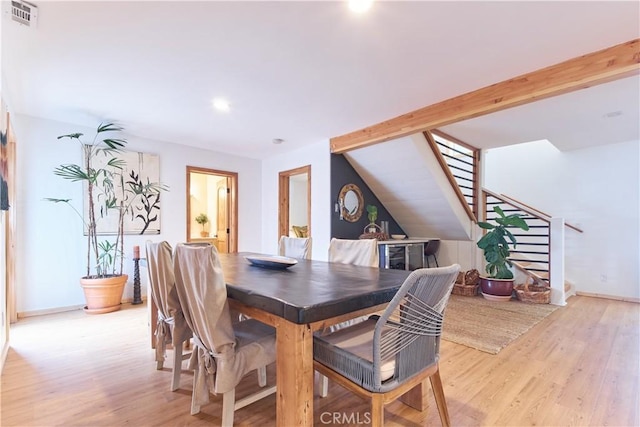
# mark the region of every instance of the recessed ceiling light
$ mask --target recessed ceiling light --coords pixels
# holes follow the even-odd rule
[[[272,143],[278,145],[283,143],[284,141],[285,140],[278,138],[276,138],[272,140]]]
[[[212,102],[215,109],[222,112],[226,112],[230,110],[230,106],[229,102],[225,99],[221,98],[214,98]]]
[[[348,5],[349,3],[349,8],[354,12],[359,13],[363,13],[367,11],[371,8],[373,1],[374,0],[349,0]]]

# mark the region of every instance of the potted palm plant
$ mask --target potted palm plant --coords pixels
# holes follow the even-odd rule
[[[208,216],[204,213],[200,213],[195,219],[196,222],[202,226],[202,231],[201,229],[200,236],[204,238],[209,237],[209,231],[208,233],[205,229],[205,225],[209,222],[209,220]]]
[[[124,162],[118,155],[128,143],[125,139],[106,136],[123,130],[111,122],[98,125],[96,133],[91,142],[84,142],[82,133],[75,133],[59,136],[57,140],[66,139],[79,142],[82,150],[82,164],[63,164],[54,169],[54,175],[70,181],[83,183],[88,210],[83,214],[71,204],[71,199],[49,198],[44,200],[69,205],[83,221],[87,238],[86,273],[80,280],[87,304],[85,311],[92,314],[105,313],[119,310],[123,292],[128,276],[123,274],[124,250],[124,218],[134,202],[142,197],[145,207],[157,206],[160,191],[168,189],[160,183],[142,183],[133,171],[125,180]],[[99,240],[96,226],[98,215],[105,216],[110,213],[117,216],[117,230],[115,234],[115,241]],[[99,156],[106,156],[104,166],[96,166],[95,159]]]
[[[526,231],[530,229],[525,220],[517,214],[505,215],[504,211],[498,206],[494,206],[494,212],[498,215],[495,219],[497,225],[486,222],[478,222],[478,226],[489,231],[477,242],[477,246],[484,251],[484,256],[487,263],[485,270],[489,277],[480,276],[480,285],[483,296],[488,299],[510,299],[513,291],[513,273],[509,267],[513,265],[509,259],[510,252],[509,243],[516,247],[516,237],[507,229],[515,227]]]

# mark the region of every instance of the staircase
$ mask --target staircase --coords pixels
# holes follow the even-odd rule
[[[552,304],[564,305],[567,297],[575,292],[573,285],[564,279],[564,234],[565,226],[581,233],[579,228],[567,223],[561,218],[554,218],[550,215],[503,194],[497,194],[485,189],[479,190],[478,180],[480,151],[462,141],[436,130],[423,132],[423,134],[456,193],[460,202],[465,206],[470,219],[477,223],[477,218],[481,218],[490,223],[497,215],[493,210],[493,206],[498,206],[507,214],[519,214],[531,228],[527,231],[516,229],[513,233],[518,245],[512,247],[510,260],[516,269],[537,282],[548,285],[552,288]]]
[[[483,188],[484,207],[486,207],[485,216],[487,222],[492,222],[497,216],[493,210],[495,206],[500,207],[506,215],[517,214],[528,223],[529,231],[518,230],[511,233],[516,237],[517,245],[510,245],[512,255],[509,259],[513,265],[535,280],[549,284],[550,276],[550,219],[542,217],[535,212],[504,196],[493,193]]]
[[[445,172],[450,183],[456,192],[458,198],[465,208],[470,219],[477,223],[479,211],[478,197],[479,191],[478,168],[479,162],[480,150],[465,143],[451,136],[437,130],[423,132],[424,137],[434,153],[440,165]]]

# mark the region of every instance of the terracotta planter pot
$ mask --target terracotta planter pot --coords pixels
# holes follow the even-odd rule
[[[512,279],[499,279],[483,277],[480,277],[480,285],[482,293],[485,294],[490,295],[510,298],[513,292],[514,280]]]
[[[201,237],[205,238],[209,237],[209,232],[205,231],[201,231],[200,233]]]
[[[124,287],[128,279],[127,274],[117,276],[113,276],[104,278],[81,278],[80,282],[84,292],[87,305],[84,309],[85,312],[91,314],[101,314],[116,311],[121,308],[121,303]]]

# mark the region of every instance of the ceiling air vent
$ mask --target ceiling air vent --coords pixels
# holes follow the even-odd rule
[[[15,0],[11,0],[11,16],[12,20],[24,25],[31,27],[35,27],[37,23],[37,7],[33,5],[23,1]]]

